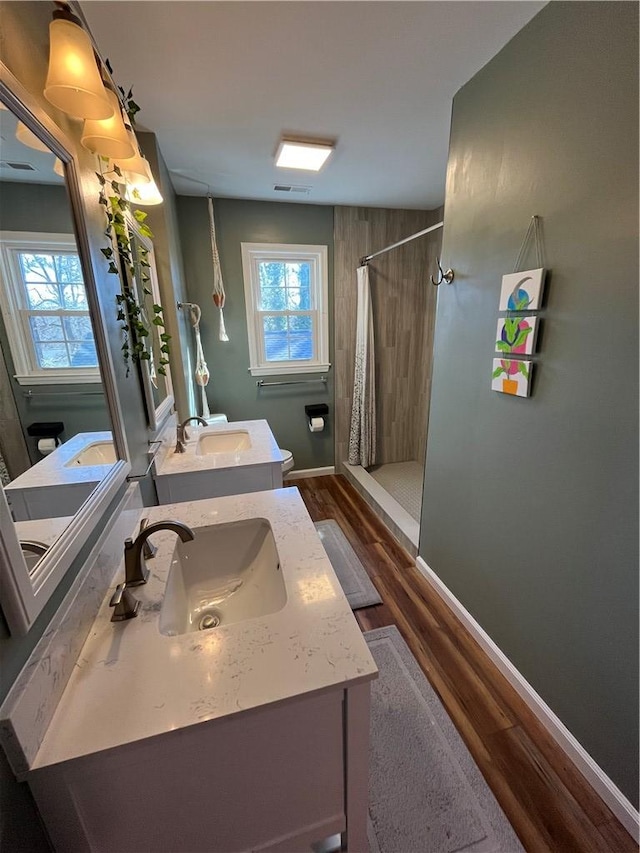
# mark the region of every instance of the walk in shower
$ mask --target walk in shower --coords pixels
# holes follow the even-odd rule
[[[438,228],[404,243],[404,238],[426,230],[441,221],[442,211],[414,211],[339,207],[335,215],[335,276],[336,470],[347,477],[412,555],[417,553],[430,393],[432,349],[437,289],[430,282],[440,250],[442,229]],[[356,270],[361,257],[371,255],[368,267],[374,332],[376,464],[348,465],[349,435],[354,388],[357,299]]]

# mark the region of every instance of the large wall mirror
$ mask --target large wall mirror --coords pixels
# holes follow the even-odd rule
[[[2,609],[13,634],[27,631],[79,551],[89,531],[130,470],[111,377],[109,356],[99,312],[75,168],[70,152],[71,144],[43,113],[39,122],[27,105],[28,95],[3,67],[0,85],[0,196],[0,476],[4,493],[0,506],[0,558]]]

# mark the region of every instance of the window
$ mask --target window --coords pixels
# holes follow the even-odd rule
[[[3,232],[0,236],[0,273],[2,280],[0,302],[14,363],[16,379],[22,384],[100,382],[98,362],[81,265],[73,235]]]
[[[252,375],[287,374],[327,371],[330,366],[328,362],[328,281],[327,246],[241,243],[242,252],[250,357],[250,371]]]

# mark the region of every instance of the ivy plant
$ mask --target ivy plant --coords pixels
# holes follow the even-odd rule
[[[125,197],[126,180],[118,166],[113,164],[109,166],[108,158],[100,158],[102,166],[109,170],[96,173],[100,186],[99,203],[104,209],[106,222],[105,235],[109,244],[100,250],[108,263],[108,273],[121,276],[122,290],[116,295],[117,317],[123,337],[121,350],[126,367],[126,375],[129,376],[131,363],[153,360],[151,326],[157,325],[160,342],[160,358],[156,368],[159,374],[166,375],[166,366],[169,362],[171,336],[166,332],[162,305],[153,302],[153,317],[150,321],[143,305],[136,294],[136,264],[139,269],[140,283],[144,296],[151,296],[148,251],[142,244],[138,243],[134,254],[127,214],[134,218],[138,232],[149,240],[153,240],[153,233],[146,223],[147,213],[138,209],[133,209]]]

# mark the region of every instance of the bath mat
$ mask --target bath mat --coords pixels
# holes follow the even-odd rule
[[[370,853],[498,853],[516,853],[523,848],[443,706],[396,627],[390,626],[366,632],[364,636],[379,669],[379,678],[372,683],[371,729],[369,788],[369,833]]]
[[[381,599],[378,593],[353,549],[336,521],[332,520],[316,522],[315,526],[330,561],[350,605],[353,610],[381,603]]]

